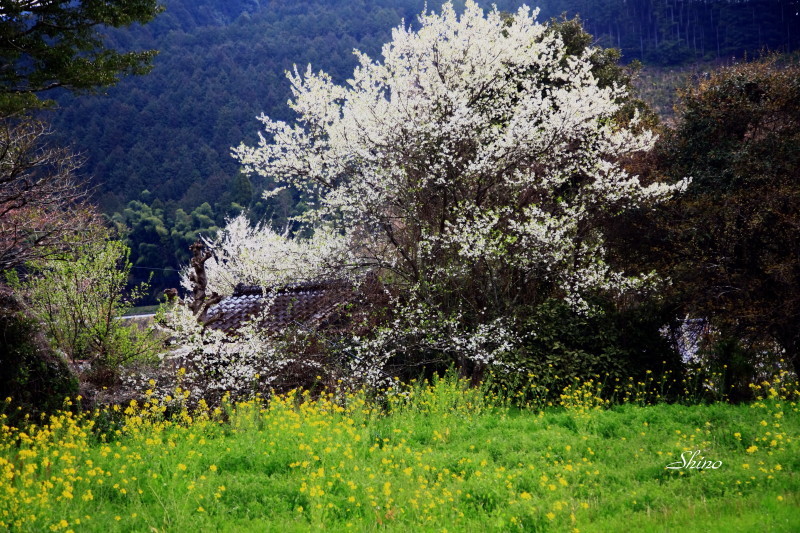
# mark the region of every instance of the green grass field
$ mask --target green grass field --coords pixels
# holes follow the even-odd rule
[[[747,405],[604,405],[589,394],[566,393],[560,405],[538,410],[505,407],[500,400],[477,389],[467,389],[451,378],[428,386],[417,386],[376,404],[359,393],[337,398],[296,394],[275,398],[267,407],[255,402],[187,412],[155,402],[81,415],[61,414],[25,431],[3,426],[0,436],[0,530],[21,531],[330,531],[649,531],[800,531],[800,420],[796,393],[766,392],[766,399]],[[708,468],[667,469],[667,465],[680,466],[697,450]]]

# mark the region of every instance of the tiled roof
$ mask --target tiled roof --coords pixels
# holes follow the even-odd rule
[[[204,322],[208,328],[234,333],[246,323],[256,317],[260,317],[261,326],[272,331],[278,331],[288,326],[310,327],[316,329],[334,327],[342,320],[343,306],[355,299],[355,293],[351,284],[336,280],[299,283],[265,291],[261,287],[238,284],[231,296],[210,307],[205,316]]]

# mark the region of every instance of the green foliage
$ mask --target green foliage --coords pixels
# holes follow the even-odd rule
[[[597,298],[593,303],[596,312],[588,314],[578,313],[560,300],[548,300],[536,308],[525,310],[522,321],[523,346],[508,361],[513,367],[507,374],[496,376],[498,383],[510,389],[524,389],[524,384],[532,381],[546,386],[546,390],[536,396],[552,400],[566,387],[574,383],[576,379],[583,381],[593,379],[612,387],[631,380],[644,383],[650,381],[652,370],[659,379],[657,392],[661,399],[676,398],[678,385],[682,376],[680,356],[665,336],[661,334],[661,329],[673,319],[667,307],[651,302],[621,308],[608,299]]]
[[[800,372],[800,298],[800,247],[796,230],[800,217],[800,65],[795,62],[783,65],[774,56],[759,61],[739,64],[716,71],[682,92],[676,128],[665,133],[658,149],[658,167],[670,180],[690,175],[694,180],[685,194],[658,216],[654,228],[639,235],[654,245],[652,250],[672,278],[686,313],[709,319],[722,338],[733,338],[747,350],[772,351],[772,366],[782,357]]]
[[[23,409],[9,413],[11,420],[16,421],[24,414],[36,414],[40,412],[53,412],[61,407],[65,397],[75,394],[78,389],[77,379],[64,360],[55,354],[42,334],[39,323],[23,311],[19,303],[12,297],[4,292],[0,300],[0,369],[0,398],[15,398],[15,405]]]
[[[63,107],[55,118],[57,129],[65,133],[89,154],[86,173],[98,178],[100,200],[106,212],[120,211],[146,187],[164,202],[174,201],[186,211],[214,198],[215,212],[223,208],[215,204],[238,169],[229,156],[229,148],[243,141],[255,142],[253,118],[262,112],[282,121],[292,117],[284,105],[291,93],[282,72],[308,63],[331,74],[338,83],[347,79],[356,63],[351,51],[355,47],[376,58],[382,44],[390,39],[390,30],[404,19],[411,26],[425,4],[423,0],[277,2],[273,3],[211,0],[168,0],[165,12],[147,26],[109,32],[109,42],[128,47],[156,48],[161,51],[149,76],[125,79],[104,98],[59,99]],[[752,2],[692,2],[675,4],[675,0],[642,0],[627,3],[572,0],[539,1],[540,21],[567,12],[570,17],[579,14],[586,29],[602,46],[620,48],[623,61],[645,60],[664,42],[678,41],[697,50],[692,58],[701,59],[713,50],[713,58],[742,53],[742,48],[727,40],[733,29],[720,26],[716,12],[730,10],[751,14]],[[754,52],[765,46],[779,48],[786,33],[773,30],[788,23],[795,34],[798,21],[774,10],[788,8],[786,1],[757,5],[759,16],[748,20],[739,15],[729,22],[745,26],[750,42],[743,48]],[[498,7],[512,13],[525,2],[520,0],[497,1]],[[689,24],[691,39],[682,34]],[[664,56],[663,60],[671,64],[677,60]]]
[[[121,27],[150,21],[160,10],[156,0],[139,0],[85,1],[53,0],[42,2],[3,0],[0,4],[0,56],[3,66],[0,70],[0,112],[7,114],[38,107],[45,103],[37,95],[42,91],[57,88],[64,88],[75,91],[89,91],[115,84],[121,75],[146,73],[156,52],[119,52],[105,43],[100,27]]]
[[[245,173],[241,172],[235,176],[231,192],[232,200],[232,204],[235,204],[244,208],[249,207],[253,200],[254,199],[255,191],[250,179]]]
[[[290,217],[298,215],[306,208],[290,190],[281,189],[269,198],[257,199],[256,190],[263,190],[263,184],[255,184],[244,173],[237,173],[223,194],[203,201],[193,209],[180,208],[175,201],[163,202],[147,189],[138,193],[138,199],[128,202],[124,209],[113,214],[111,221],[130,247],[132,264],[131,283],[135,284],[147,281],[151,289],[146,296],[147,302],[154,303],[165,289],[179,287],[178,271],[190,261],[189,246],[200,238],[213,238],[226,221],[244,211],[252,221],[269,220],[273,226],[282,230],[294,227]]]
[[[283,73],[295,64],[302,65],[311,62],[334,73],[341,81],[351,74],[356,62],[351,50],[358,48],[374,54],[390,36],[390,30],[404,18],[411,22],[424,5],[423,0],[383,0],[379,2],[355,2],[267,3],[173,0],[166,2],[166,12],[148,26],[110,33],[110,42],[161,50],[149,76],[127,79],[109,91],[109,98],[62,98],[59,113],[54,117],[57,129],[66,133],[90,153],[86,169],[88,174],[98,177],[99,201],[106,212],[120,211],[146,187],[154,197],[188,211],[209,200],[216,213],[228,210],[231,201],[247,207],[238,197],[224,199],[239,168],[229,154],[230,147],[256,138],[252,119],[262,112],[287,120],[290,116],[285,104],[291,93]],[[268,184],[253,183],[257,193]]]
[[[54,348],[60,350],[72,361],[88,361],[91,366],[89,379],[99,384],[107,384],[115,380],[122,365],[137,359],[154,358],[159,342],[151,332],[133,325],[127,325],[119,319],[146,288],[141,286],[126,295],[125,289],[130,268],[129,249],[119,241],[108,241],[104,243],[82,246],[56,260],[34,265],[35,273],[20,286],[30,301],[30,313],[44,325],[47,336]]]
[[[243,0],[165,0],[166,11],[144,27],[134,26],[123,31],[108,29],[108,43],[121,49],[154,48],[161,51],[149,76],[126,78],[105,97],[58,98],[62,107],[54,118],[56,129],[87,154],[86,173],[96,179],[98,201],[105,213],[122,213],[144,188],[152,191],[152,198],[144,202],[150,206],[155,199],[162,201],[166,226],[179,208],[187,214],[206,201],[212,205],[218,227],[238,209],[250,207],[254,219],[271,221],[279,230],[287,226],[287,217],[303,211],[302,199],[285,192],[267,201],[256,198],[273,184],[252,182],[256,199],[252,206],[245,202],[238,184],[237,163],[228,155],[231,146],[256,140],[253,118],[261,113],[286,121],[292,117],[285,104],[291,93],[283,73],[295,64],[301,67],[309,63],[331,74],[337,83],[348,79],[356,63],[351,50],[356,47],[375,58],[391,31],[403,19],[412,27],[426,2],[422,0],[335,0],[303,2],[259,2]],[[680,50],[690,47],[694,58],[725,56],[746,49],[782,46],[784,36],[797,34],[797,17],[787,15],[788,2],[677,2],[673,0],[638,0],[634,2],[603,2],[583,0],[545,0],[536,4],[541,8],[540,21],[563,13],[580,15],[587,32],[574,29],[563,32],[581,48],[593,42],[621,49],[622,60],[649,59],[662,43],[680,43]],[[595,57],[597,75],[616,77],[618,53],[604,50]],[[498,8],[513,13],[524,0],[497,1]],[[162,257],[148,268],[178,268],[176,261]],[[160,245],[150,239],[142,252],[152,258]],[[154,279],[154,287],[175,285],[174,281]],[[139,247],[135,236],[129,241],[135,257]],[[185,253],[176,243],[167,255]],[[734,10],[738,15],[720,19],[718,14]],[[676,60],[661,53],[661,60],[673,64]],[[775,30],[787,25],[791,32]],[[587,41],[590,32],[596,39]]]
[[[758,369],[759,355],[756,349],[744,345],[739,339],[731,337],[718,338],[700,354],[703,360],[703,372],[707,375],[715,375],[719,378],[715,384],[717,389],[726,395],[732,401],[751,400],[753,395],[749,385],[754,381],[754,377],[758,376]]]
[[[211,238],[215,235],[223,221],[217,216],[209,203],[205,202],[189,213],[179,208],[171,212],[160,200],[156,199],[148,204],[151,194],[145,190],[140,195],[141,201],[137,200],[131,201],[123,211],[114,215],[112,221],[126,238],[127,245],[131,248],[132,278],[133,283],[141,283],[147,281],[151,290],[147,295],[148,301],[153,302],[164,289],[178,286],[179,280],[177,275],[179,267],[190,260],[189,245],[202,236]]]

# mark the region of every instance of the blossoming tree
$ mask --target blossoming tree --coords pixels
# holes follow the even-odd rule
[[[294,97],[289,103],[298,116],[293,125],[260,116],[265,132],[257,146],[239,146],[233,152],[246,169],[298,188],[315,200],[303,218],[308,225],[332,227],[351,241],[347,263],[383,272],[386,280],[404,290],[405,324],[437,349],[488,362],[495,360],[512,345],[514,307],[556,295],[579,309],[588,308],[584,295],[597,290],[623,291],[638,287],[648,275],[628,276],[608,265],[604,249],[603,222],[625,210],[658,203],[686,185],[644,185],[619,163],[628,154],[651,149],[655,136],[634,119],[622,122],[616,117],[628,93],[618,84],[602,85],[592,71],[592,47],[571,54],[559,33],[535,21],[536,12],[524,7],[510,18],[495,10],[486,13],[471,0],[460,17],[448,1],[439,13],[422,14],[418,31],[399,26],[377,62],[356,51],[359,63],[347,85],[336,84],[323,72],[289,73]]]

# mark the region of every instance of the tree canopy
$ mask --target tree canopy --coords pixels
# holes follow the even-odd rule
[[[58,253],[75,244],[95,223],[93,211],[86,201],[85,182],[76,172],[83,160],[65,149],[55,148],[48,142],[51,131],[40,119],[31,118],[29,112],[45,104],[38,94],[58,88],[80,91],[89,91],[115,83],[121,74],[146,72],[154,52],[120,52],[106,45],[100,32],[103,26],[118,27],[151,20],[160,10],[155,0],[118,1],[16,0],[0,0],[0,271],[18,267],[28,261]]]
[[[685,196],[678,199],[659,222],[658,233],[666,244],[656,250],[682,294],[685,312],[710,319],[718,329],[749,346],[776,341],[786,358],[800,371],[800,243],[797,230],[800,223],[800,69],[797,63],[781,64],[775,56],[758,61],[736,64],[711,73],[682,93],[677,126],[666,133],[657,150],[658,166],[672,178],[690,174],[694,179]]]
[[[309,0],[304,2],[237,0],[162,0],[166,10],[147,25],[106,31],[108,47],[124,50],[159,49],[152,72],[146,76],[130,76],[108,91],[108,97],[57,95],[61,109],[52,118],[56,131],[87,156],[82,172],[93,180],[96,200],[105,214],[120,213],[146,189],[151,192],[150,207],[161,210],[168,229],[179,219],[178,208],[187,213],[209,201],[220,226],[226,216],[236,215],[231,207],[237,164],[228,155],[230,145],[257,140],[251,119],[262,112],[275,119],[290,120],[291,114],[285,103],[292,94],[282,72],[308,62],[330,74],[336,83],[343,83],[355,68],[354,47],[376,58],[391,29],[404,19],[413,25],[425,0]],[[705,1],[651,0],[624,1],[572,0],[543,0],[526,3],[541,7],[540,19],[577,14],[595,44],[618,47],[623,63],[637,58],[649,63],[673,65],[696,59],[711,59],[756,51],[765,46],[788,50],[797,48],[800,20],[792,9],[792,0]],[[285,226],[286,217],[303,208],[301,197],[287,193],[268,201],[254,200],[252,218],[272,220],[279,231]],[[149,255],[157,261],[146,266],[156,269],[178,269],[175,257],[186,253],[182,248]],[[484,9],[495,3],[501,11],[515,12],[526,0],[482,0]],[[256,194],[272,185],[266,177],[252,181]],[[612,68],[618,60],[604,48]],[[135,255],[140,243],[129,241]],[[154,285],[175,282],[154,279]],[[440,4],[428,3],[430,8],[438,10]],[[455,2],[457,12],[463,3]]]
[[[154,51],[133,51],[121,52],[107,46],[101,32],[103,27],[119,27],[150,21],[160,10],[156,0],[85,0],[76,2],[71,0],[1,0],[0,6],[0,109],[9,112],[42,105],[39,93],[61,87],[75,91],[89,91],[115,84],[123,74],[141,74],[149,70]]]

